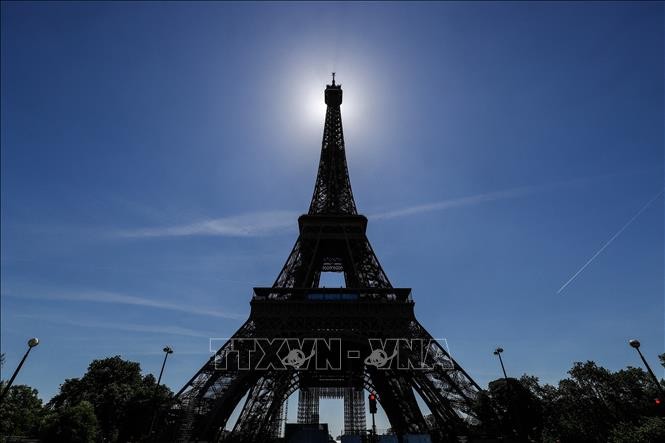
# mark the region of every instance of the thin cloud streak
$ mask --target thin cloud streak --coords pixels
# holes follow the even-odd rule
[[[250,237],[265,236],[285,232],[296,226],[294,221],[301,214],[295,211],[265,211],[194,222],[189,224],[161,227],[132,229],[115,232],[117,236],[131,238],[202,236]],[[600,178],[617,175],[617,173],[603,176],[581,178],[548,184],[519,187],[485,193],[464,197],[440,201],[372,214],[367,217],[373,220],[382,220],[459,207],[471,206],[494,201],[518,198],[561,187],[573,185]]]
[[[563,187],[570,186],[600,178],[617,175],[618,174],[610,174],[601,176],[580,178],[570,180],[539,185],[524,186],[495,191],[459,198],[446,200],[408,207],[374,214],[367,217],[373,220],[389,219],[407,216],[417,214],[460,207],[473,206],[489,202],[511,199],[527,196]]]
[[[634,215],[597,251],[590,258],[572,277],[562,285],[556,293],[559,294],[581,274],[601,253],[633,223],[647,208],[665,192],[665,188],[651,199]]]
[[[120,237],[138,238],[159,237],[206,236],[251,237],[264,236],[285,231],[296,226],[295,220],[300,214],[294,211],[265,211],[207,220],[181,225],[162,227],[131,229],[119,231],[115,234]]]
[[[373,214],[369,216],[370,219],[375,220],[390,219],[428,212],[453,208],[458,207],[471,206],[493,201],[515,198],[535,193],[546,187],[543,186],[524,187],[492,192],[459,198],[408,207],[391,211]]]
[[[269,235],[287,231],[296,226],[294,221],[301,214],[294,211],[268,211],[201,221],[188,224],[168,227],[145,228],[117,231],[117,236],[131,238],[168,237],[201,236],[255,237]],[[469,206],[491,201],[513,198],[531,194],[554,185],[517,188],[426,204],[370,215],[369,218],[375,220],[388,219],[426,212],[464,206]]]
[[[26,291],[17,292],[3,292],[2,296],[8,296],[18,298],[24,298],[42,300],[51,300],[116,304],[149,307],[206,316],[236,320],[242,318],[239,314],[217,311],[209,309],[198,308],[190,305],[183,305],[167,302],[122,294],[101,291],[71,292],[49,293],[39,293],[39,291]]]
[[[192,337],[210,337],[211,335],[203,332],[177,326],[167,326],[149,325],[109,322],[103,322],[97,321],[91,322],[71,320],[49,316],[43,316],[28,314],[16,315],[17,318],[40,320],[79,327],[108,329],[133,332],[140,332],[160,334],[178,335]]]

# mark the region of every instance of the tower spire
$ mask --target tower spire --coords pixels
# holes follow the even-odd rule
[[[342,103],[342,92],[341,85],[335,83],[335,73],[333,72],[332,84],[328,85],[325,90],[325,102],[327,106],[319,167],[314,192],[308,213],[312,215],[321,214],[357,214],[356,208],[350,183],[346,158],[340,107]]]

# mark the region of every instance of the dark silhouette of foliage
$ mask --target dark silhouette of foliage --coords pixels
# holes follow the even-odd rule
[[[481,424],[474,432],[482,436],[495,436],[501,434],[501,424],[499,420],[499,415],[496,410],[496,406],[488,391],[481,391],[474,406],[474,411]]]
[[[171,391],[163,386],[157,386],[153,375],[142,376],[139,363],[124,360],[119,356],[98,360],[94,360],[83,377],[79,379],[68,379],[61,385],[60,392],[47,405],[54,409],[65,408],[86,401],[92,405],[97,418],[100,436],[107,441],[127,441],[138,440],[147,434],[154,411],[170,401]]]
[[[33,437],[37,435],[43,415],[42,401],[39,399],[37,390],[25,385],[13,385],[9,390],[7,395],[0,405],[0,436],[14,436]],[[0,391],[5,389],[6,381],[0,384]]]
[[[636,423],[621,423],[612,430],[609,440],[610,443],[646,443],[665,442],[665,419],[658,417],[643,417]]]
[[[476,405],[477,412],[484,424],[483,434],[492,435],[502,435],[517,441],[530,441],[537,440],[542,433],[543,419],[543,410],[542,401],[535,395],[520,381],[513,378],[502,378],[489,383],[488,390],[480,396]]]
[[[661,433],[665,425],[663,418],[658,417],[654,401],[659,389],[644,370],[630,367],[614,372],[598,366],[593,362],[589,361],[585,363],[575,363],[569,372],[569,377],[560,381],[558,386],[540,385],[536,377],[525,375],[518,380],[510,379],[501,379],[491,382],[485,398],[479,401],[477,411],[480,418],[486,417],[493,408],[495,415],[484,422],[482,428],[486,434],[499,435],[518,441],[537,441],[566,443],[635,442],[658,442],[665,441]],[[518,386],[529,392],[530,396],[525,396]]]
[[[658,389],[642,369],[629,367],[613,373],[591,362],[576,363],[569,372],[570,378],[562,380],[559,384],[558,392],[553,401],[552,413],[557,425],[556,429],[549,429],[548,433],[559,438],[563,442],[606,442],[612,429],[619,423],[636,423],[641,417],[654,414],[652,401]]]
[[[42,430],[43,441],[51,443],[94,443],[97,439],[97,419],[92,404],[84,400],[75,405],[67,405],[54,410],[46,416]]]
[[[660,391],[653,380],[643,369],[630,367],[614,372],[589,362],[573,364],[568,377],[554,386],[540,383],[537,377],[524,375],[519,379],[500,379],[490,382],[487,390],[482,392],[475,406],[475,411],[482,423],[476,431],[478,435],[503,437],[505,441],[563,443],[653,443],[665,441],[665,419],[658,417],[654,400]],[[142,376],[139,364],[116,357],[94,360],[81,378],[69,379],[62,384],[59,392],[44,408],[36,390],[24,385],[13,386],[0,407],[0,441],[7,436],[41,437],[46,442],[62,442],[83,443],[103,441],[114,442],[145,441],[154,412],[169,406],[172,395],[167,387],[157,386],[153,374]],[[665,367],[665,353],[658,356]]]

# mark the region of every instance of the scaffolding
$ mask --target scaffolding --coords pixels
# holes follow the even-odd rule
[[[365,399],[363,389],[351,387],[312,387],[308,388],[301,388],[299,392],[298,405],[298,424],[318,424],[320,419],[319,412],[320,399],[343,399],[344,403],[344,435],[359,435],[365,432],[366,426]]]

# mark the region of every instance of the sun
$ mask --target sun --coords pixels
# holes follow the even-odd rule
[[[326,85],[331,83],[331,78],[326,81],[318,78],[309,82],[306,86],[302,88],[299,101],[302,112],[301,115],[305,116],[304,122],[307,126],[316,128],[322,130],[322,126],[325,120],[326,110],[326,105],[324,99],[324,93]],[[360,102],[363,98],[357,96],[358,89],[354,88],[354,93],[350,94],[345,90],[343,82],[342,87],[344,94],[341,109],[344,125],[350,125],[362,124],[358,120],[360,116],[358,112]]]

